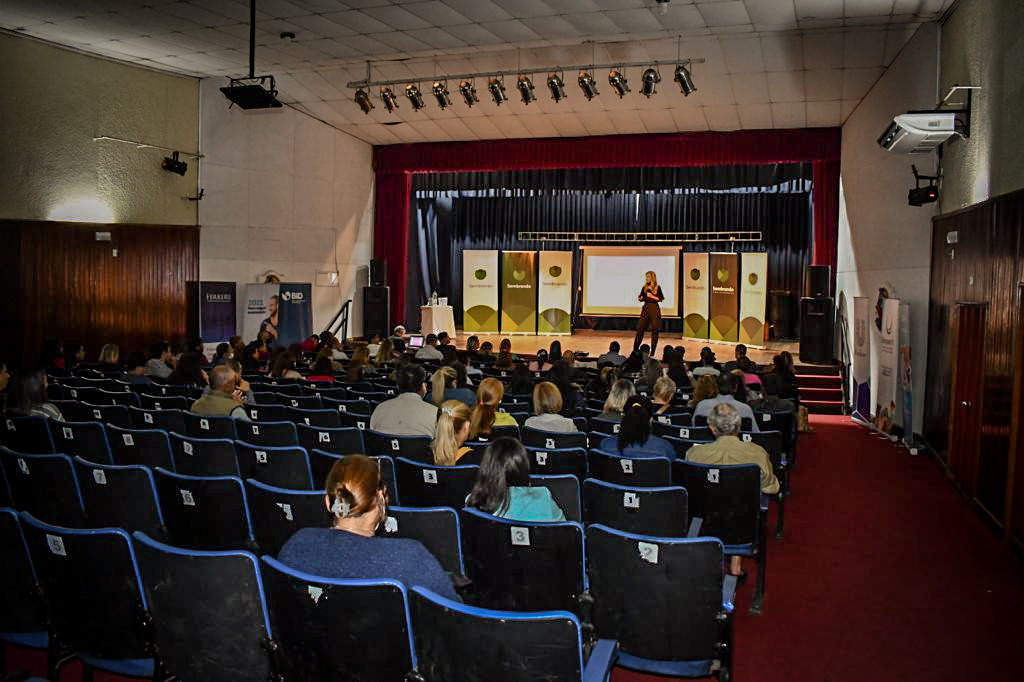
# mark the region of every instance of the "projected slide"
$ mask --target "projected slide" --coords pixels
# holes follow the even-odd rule
[[[641,305],[637,298],[644,282],[644,272],[654,270],[665,297],[661,305],[662,316],[677,316],[679,307],[678,286],[679,247],[621,247],[583,246],[583,302],[582,311],[584,315],[639,316]]]

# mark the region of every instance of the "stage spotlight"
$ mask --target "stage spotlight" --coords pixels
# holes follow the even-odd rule
[[[557,103],[562,99],[566,98],[565,86],[562,78],[557,74],[550,74],[547,80],[547,85],[551,93],[553,100]]]
[[[527,105],[536,100],[536,96],[534,93],[534,86],[531,80],[526,75],[519,75],[516,86],[520,93],[523,104]]]
[[[459,86],[459,90],[467,106],[472,107],[474,103],[478,103],[479,101],[476,90],[472,82],[464,79]]]
[[[390,87],[385,86],[380,89],[380,96],[388,112],[393,113],[399,106],[397,97]]]
[[[373,104],[370,96],[366,90],[360,88],[356,92],[354,97],[355,101],[365,115],[375,108]]]
[[[691,74],[685,65],[679,64],[676,68],[674,74],[674,80],[679,84],[681,92],[684,96],[688,96],[697,90],[697,89],[692,80]]]
[[[491,78],[488,83],[488,88],[496,105],[500,106],[504,102],[508,100],[503,83],[497,78]]]
[[[630,92],[627,79],[622,73],[617,70],[613,70],[609,72],[608,81],[621,100],[626,93]]]
[[[446,82],[439,81],[435,81],[432,86],[432,91],[438,103],[439,107],[443,110],[447,107],[452,105],[452,101],[450,95]]]
[[[578,79],[578,83],[588,101],[592,100],[593,97],[599,95],[595,81],[591,74],[585,71],[580,71]]]
[[[167,171],[175,173],[184,177],[188,167],[187,163],[179,160],[179,152],[173,152],[171,157],[164,157],[162,164],[162,168]]]
[[[642,79],[641,94],[649,98],[656,93],[656,86],[661,80],[660,75],[656,69],[652,68],[647,68],[642,75]]]
[[[411,103],[414,111],[418,111],[426,107],[421,92],[416,84],[408,84],[405,88],[405,94]]]

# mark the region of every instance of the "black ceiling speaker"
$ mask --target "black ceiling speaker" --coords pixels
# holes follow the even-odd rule
[[[250,0],[250,34],[249,57],[249,73],[247,77],[237,78],[231,78],[227,87],[220,88],[221,92],[233,103],[245,110],[272,108],[279,108],[283,106],[277,99],[277,93],[274,77],[270,75],[255,76],[255,0]]]

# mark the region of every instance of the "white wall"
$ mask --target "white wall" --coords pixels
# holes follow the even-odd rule
[[[193,158],[181,157],[190,165],[184,177],[160,169],[167,151],[110,141],[97,141],[93,138],[107,135],[195,153],[198,143],[198,80],[164,73],[84,54],[12,34],[0,33],[0,62],[3,66],[3,85],[0,89],[0,218],[24,220],[77,220],[91,222],[196,225],[196,206],[185,197],[195,195],[197,172]]]
[[[200,134],[203,154],[201,186],[207,191],[200,207],[201,240],[200,279],[211,281],[236,281],[239,286],[239,328],[242,320],[245,284],[257,282],[259,275],[271,269],[281,274],[284,281],[313,283],[313,330],[323,329],[346,299],[354,298],[349,335],[362,335],[361,302],[355,291],[365,283],[367,267],[372,254],[374,189],[371,146],[290,108],[244,112],[230,105],[218,88],[225,84],[224,79],[204,79],[200,86]],[[317,271],[339,271],[340,287],[315,286]]]
[[[938,24],[930,23],[922,26],[889,68],[843,125],[837,277],[837,301],[845,297],[845,307],[838,312],[848,320],[848,346],[852,348],[853,296],[869,296],[872,312],[879,285],[890,283],[901,300],[910,304],[915,430],[919,432],[923,413],[927,352],[928,306],[930,283],[931,219],[935,212],[934,205],[913,208],[907,204],[907,190],[914,185],[910,164],[916,164],[920,172],[931,175],[936,165],[935,154],[901,155],[881,150],[876,141],[894,115],[915,109],[928,109],[935,106],[939,37]],[[873,347],[871,354],[872,368],[877,367],[877,349]]]

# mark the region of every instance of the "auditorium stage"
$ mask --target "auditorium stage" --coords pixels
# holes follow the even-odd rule
[[[632,348],[634,332],[581,330],[569,336],[539,335],[527,335],[475,334],[482,342],[491,341],[496,353],[500,342],[504,338],[511,339],[513,353],[534,354],[540,348],[548,348],[553,341],[560,340],[563,350],[584,351],[594,358],[606,352],[611,341],[616,340],[620,343],[622,355],[628,355]],[[661,333],[659,337],[659,355],[666,342],[674,346],[685,346],[685,357],[688,361],[698,359],[701,347],[709,346],[715,353],[719,361],[726,361],[734,358],[734,343],[685,338],[677,334]],[[773,356],[784,350],[788,351],[797,358],[799,343],[791,340],[765,342],[764,348],[748,347],[748,358],[759,364],[770,364]],[[459,330],[455,343],[458,348],[464,348],[469,335]],[[650,332],[644,336],[644,343],[650,343]]]

